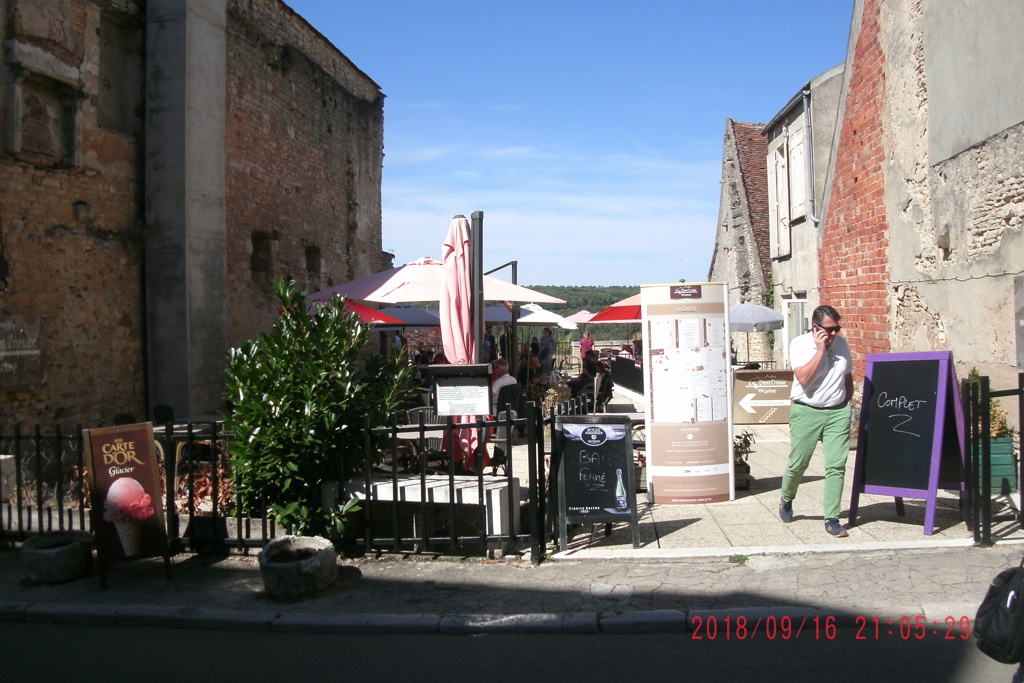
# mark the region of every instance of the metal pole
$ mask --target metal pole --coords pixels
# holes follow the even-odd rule
[[[483,363],[484,328],[485,316],[483,302],[483,215],[483,211],[476,211],[471,214],[472,278],[473,285],[472,306],[472,315],[474,335],[474,363]]]

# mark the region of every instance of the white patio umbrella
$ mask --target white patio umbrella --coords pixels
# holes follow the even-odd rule
[[[784,325],[784,316],[773,309],[752,303],[744,303],[730,308],[730,332],[759,332],[782,329]]]
[[[574,323],[581,324],[589,323],[595,314],[586,310],[582,310],[578,312],[566,317],[566,319]]]
[[[555,326],[565,329],[577,329],[577,325],[566,318],[548,310],[536,304],[523,304],[520,308],[520,315],[517,321],[519,325],[534,326]],[[486,320],[488,324],[506,324],[511,322],[512,314],[504,305],[496,305],[485,308]]]
[[[750,355],[749,333],[781,329],[784,325],[784,316],[773,309],[753,303],[744,303],[730,308],[730,322],[729,326],[730,332],[743,332],[748,334],[746,349],[747,360],[749,361]]]
[[[312,300],[321,300],[335,295],[362,301],[385,303],[435,302],[440,300],[443,280],[442,262],[429,258],[422,258],[411,263],[362,278],[339,284],[312,294],[308,298]],[[484,276],[484,299],[491,301],[566,303],[563,300],[489,276]]]

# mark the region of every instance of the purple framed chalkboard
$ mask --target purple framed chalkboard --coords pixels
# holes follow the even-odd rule
[[[936,497],[939,489],[962,489],[965,446],[964,417],[951,351],[868,355],[867,360],[849,517],[849,524],[855,526],[860,493],[890,495],[896,498],[896,514],[903,515],[902,497],[926,499],[924,534],[931,535],[934,530]]]

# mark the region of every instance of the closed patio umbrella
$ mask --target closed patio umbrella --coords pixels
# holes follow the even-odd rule
[[[452,221],[442,249],[443,256],[442,265],[443,278],[440,291],[439,312],[444,353],[449,363],[459,365],[474,363],[475,336],[472,315],[472,285],[470,233],[468,220],[463,216],[456,216]],[[466,471],[475,469],[475,455],[478,444],[476,429],[461,429],[454,432],[456,458]],[[474,421],[474,417],[461,415],[453,417],[456,423]]]

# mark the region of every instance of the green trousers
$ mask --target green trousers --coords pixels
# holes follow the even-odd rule
[[[824,519],[839,519],[850,437],[851,412],[848,404],[834,408],[818,409],[793,403],[790,414],[791,451],[781,487],[781,498],[786,501],[794,500],[817,443],[822,442],[825,468],[825,485],[823,503]]]

